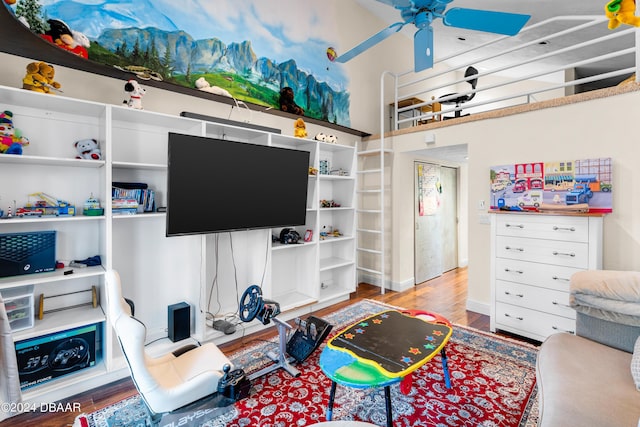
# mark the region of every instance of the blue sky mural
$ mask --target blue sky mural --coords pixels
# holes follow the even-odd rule
[[[292,86],[296,95],[296,102],[305,108],[304,114],[349,127],[348,80],[343,66],[329,61],[326,55],[326,48],[335,44],[332,35],[336,34],[334,2],[303,2],[292,0],[265,1],[261,0],[184,0],[180,1],[158,0],[39,0],[44,16],[62,20],[73,30],[85,34],[92,43],[117,54],[123,54],[122,49],[153,49],[160,58],[171,58],[170,72],[177,83],[193,87],[192,77],[204,76],[211,84],[223,87],[225,80],[231,81],[229,74],[241,76],[245,85],[249,84],[277,92],[284,86]],[[89,48],[89,58],[101,62],[108,63],[107,57]],[[226,88],[237,98],[255,102],[255,97],[243,95],[232,88]],[[275,107],[271,99],[261,103]],[[32,2],[37,0],[18,0],[18,4]],[[216,75],[225,77],[216,79]]]

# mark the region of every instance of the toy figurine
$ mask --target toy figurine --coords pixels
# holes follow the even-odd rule
[[[21,131],[13,126],[13,112],[6,110],[0,114],[0,153],[9,154],[14,154],[19,155],[23,153],[23,146],[29,145],[29,140],[22,135]]]
[[[127,104],[130,108],[139,109],[143,109],[142,104],[142,98],[146,92],[146,90],[140,86],[136,80],[131,79],[127,81],[124,87],[125,92],[129,92],[129,100],[124,100],[122,104]]]
[[[300,138],[306,138],[307,136],[306,125],[303,119],[302,118],[298,118],[294,123],[294,136]]]

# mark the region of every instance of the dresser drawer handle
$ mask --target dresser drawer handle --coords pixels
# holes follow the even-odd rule
[[[524,296],[523,294],[512,294],[512,293],[508,291],[504,291],[504,294],[511,296],[515,296],[521,298],[525,297]]]
[[[554,226],[553,229],[555,231],[570,231],[572,232],[576,230],[574,227],[562,227]]]
[[[553,329],[557,331],[564,332],[572,334],[575,334],[575,331],[571,330],[567,330],[554,326],[552,326],[552,330]]]
[[[513,318],[521,321],[525,319],[522,317],[517,316],[513,316],[507,313],[505,313],[504,316],[509,318]]]
[[[556,301],[552,301],[552,304],[558,306],[569,308],[571,308],[570,305],[560,303]]]
[[[557,281],[561,281],[570,282],[570,279],[568,278],[563,278],[556,276],[552,276],[552,279]]]
[[[507,250],[514,251],[524,252],[524,248],[518,248],[507,246],[505,246],[506,251]]]
[[[510,224],[508,223],[504,225],[506,226],[504,227],[509,228],[513,227],[517,228],[524,229],[524,225],[522,224]]]
[[[554,251],[553,254],[553,255],[558,256],[565,256],[574,257],[576,256],[575,253],[566,253]]]
[[[523,274],[524,272],[520,270],[512,270],[508,268],[505,268],[504,270],[505,272],[512,273]]]

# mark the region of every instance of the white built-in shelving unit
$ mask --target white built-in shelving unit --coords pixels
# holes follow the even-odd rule
[[[0,178],[9,183],[0,192],[0,209],[23,207],[31,193],[43,192],[76,205],[76,215],[72,217],[27,217],[0,220],[0,233],[56,230],[56,259],[61,260],[79,260],[100,255],[102,266],[75,268],[72,275],[60,271],[0,278],[0,293],[32,285],[35,299],[38,295],[69,294],[67,305],[75,305],[75,293],[95,286],[98,291],[98,308],[90,305],[45,314],[33,327],[15,332],[14,342],[87,325],[98,324],[97,360],[94,366],[25,390],[25,400],[51,401],[60,399],[127,375],[126,364],[108,321],[104,285],[104,272],[112,267],[120,273],[124,296],[135,301],[136,317],[146,324],[150,352],[161,352],[184,344],[167,341],[167,306],[184,301],[191,305],[193,340],[223,342],[263,327],[258,321],[239,325],[236,334],[226,335],[209,327],[211,316],[224,317],[237,312],[239,296],[252,284],[261,285],[264,298],[279,302],[283,317],[288,319],[347,298],[355,289],[356,156],[354,147],[292,137],[244,127],[151,112],[4,87],[0,87],[0,109],[14,112],[14,124],[30,141],[22,156],[0,155]],[[311,229],[312,239],[295,245],[283,245],[273,239],[282,229],[263,229],[204,235],[166,237],[164,213],[157,212],[132,215],[112,215],[110,199],[112,182],[145,182],[155,191],[156,206],[166,206],[168,136],[170,132],[309,151],[310,167],[319,170],[321,160],[328,160],[333,170],[342,169],[343,175],[309,175],[306,224],[294,227],[302,237]],[[75,141],[94,137],[100,144],[103,160],[75,159]],[[102,216],[82,216],[82,206],[89,196],[97,197],[105,209]],[[341,207],[321,208],[320,199],[335,200]],[[323,227],[339,230],[340,236],[320,236]],[[247,171],[259,183],[261,171]]]

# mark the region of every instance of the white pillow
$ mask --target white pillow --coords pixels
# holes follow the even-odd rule
[[[638,391],[640,391],[640,335],[635,342],[633,354],[631,364],[631,373],[635,384]],[[640,421],[638,426],[640,427]]]

